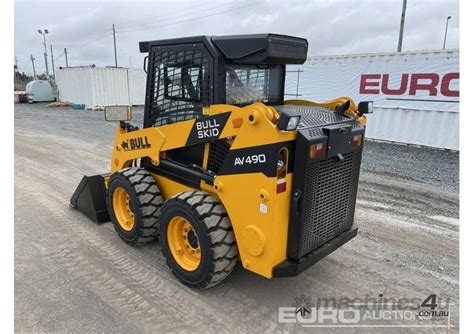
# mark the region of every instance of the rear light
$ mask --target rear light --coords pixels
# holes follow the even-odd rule
[[[310,147],[310,153],[309,151],[310,158],[314,158],[326,155],[327,143],[318,143],[316,144],[312,144]]]
[[[351,140],[351,145],[355,147],[357,147],[361,145],[362,143],[362,134],[357,134],[359,135],[355,135]]]
[[[277,191],[275,192],[280,193],[286,191],[286,187],[287,183],[286,184],[286,179],[278,179],[277,182]]]

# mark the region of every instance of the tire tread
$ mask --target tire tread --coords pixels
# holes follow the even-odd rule
[[[201,289],[206,289],[215,286],[225,279],[232,271],[237,263],[238,255],[238,250],[232,226],[226,211],[222,204],[214,196],[202,191],[191,191],[180,193],[171,199],[185,203],[190,209],[195,211],[199,216],[200,220],[205,224],[207,234],[210,240],[211,253],[213,254],[211,261],[211,269],[204,281],[198,284],[190,284],[182,280],[174,269],[172,264],[166,259],[168,265],[171,269],[176,277],[184,284],[192,288]]]
[[[119,233],[123,240],[128,243],[136,246],[145,244],[155,240],[159,234],[159,215],[163,200],[161,193],[151,173],[145,169],[133,167],[129,167],[117,172],[124,176],[130,183],[134,189],[140,203],[141,216],[142,224],[139,232],[137,236],[134,240],[127,240]]]

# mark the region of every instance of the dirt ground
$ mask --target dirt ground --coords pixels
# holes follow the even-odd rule
[[[239,267],[220,285],[207,291],[193,291],[180,284],[169,271],[162,256],[158,242],[139,248],[130,247],[120,240],[110,223],[96,225],[68,206],[70,197],[83,175],[108,172],[115,125],[105,122],[101,111],[79,111],[66,108],[48,108],[43,104],[28,105],[16,104],[15,110],[15,331],[136,332],[280,332],[311,331],[298,324],[279,324],[278,307],[291,305],[302,294],[311,298],[383,296],[425,299],[431,293],[450,300],[454,304],[450,310],[451,332],[458,332],[459,261],[458,188],[458,154],[454,152],[366,141],[356,212],[359,229],[357,237],[297,277],[268,280]],[[420,331],[432,332],[435,328],[386,328],[385,332]],[[328,332],[358,332],[358,328],[321,328]],[[380,328],[364,328],[363,332],[380,332]],[[142,111],[138,110],[133,118],[139,120]]]

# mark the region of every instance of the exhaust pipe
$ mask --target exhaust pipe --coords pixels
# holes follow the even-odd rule
[[[81,212],[97,223],[103,223],[111,220],[107,209],[106,198],[107,190],[106,190],[104,178],[109,176],[111,174],[101,174],[103,175],[84,176],[70,199],[70,206],[75,209]]]

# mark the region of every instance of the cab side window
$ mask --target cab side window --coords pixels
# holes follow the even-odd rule
[[[209,69],[210,63],[209,58],[206,53],[198,49],[183,50],[180,47],[180,51],[168,51],[154,52],[153,56],[152,77],[152,87],[150,99],[150,123],[155,126],[165,125],[196,118],[202,116],[202,108],[210,105],[210,80]]]

